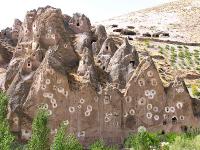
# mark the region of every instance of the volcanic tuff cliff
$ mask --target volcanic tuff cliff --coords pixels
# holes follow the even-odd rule
[[[49,6],[36,10],[29,11],[26,15],[23,23],[16,19],[13,29],[7,29],[1,32],[1,45],[0,49],[2,74],[1,72],[1,89],[5,91],[9,97],[9,118],[12,130],[18,136],[19,140],[28,140],[31,136],[31,124],[37,109],[44,109],[48,111],[49,117],[49,123],[52,137],[56,133],[60,123],[69,124],[69,131],[75,134],[85,146],[102,137],[108,143],[122,143],[124,138],[131,132],[137,132],[138,130],[145,129],[153,131],[160,130],[164,132],[185,130],[190,126],[194,127],[199,125],[199,107],[196,106],[197,101],[191,98],[184,81],[181,77],[177,76],[171,81],[167,87],[163,85],[158,69],[152,57],[147,53],[142,53],[134,46],[130,43],[130,39],[119,36],[107,34],[105,27],[102,24],[92,28],[90,21],[85,15],[76,13],[72,17],[62,14],[61,10]]]

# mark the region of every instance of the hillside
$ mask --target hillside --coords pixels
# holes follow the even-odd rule
[[[170,35],[170,40],[179,41],[190,43],[196,43],[194,42],[200,43],[200,38],[199,34],[200,30],[200,21],[199,23],[200,15],[200,1],[198,0],[181,0],[173,2],[172,2],[155,7],[131,13],[116,17],[100,22],[101,23],[105,25],[116,24],[123,27],[124,26],[130,25],[134,26],[136,31],[140,33],[151,32],[149,33],[154,33],[160,31],[164,31],[169,33]]]

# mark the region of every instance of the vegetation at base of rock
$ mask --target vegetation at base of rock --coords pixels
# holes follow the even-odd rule
[[[7,112],[8,103],[8,99],[6,95],[2,92],[0,92],[0,120],[1,122],[6,120]]]
[[[97,140],[97,141],[90,145],[89,150],[116,150],[118,149],[114,146],[109,147],[105,145],[105,143],[101,140]]]
[[[199,128],[195,129],[192,128],[188,129],[187,130],[187,131],[183,133],[165,133],[167,134],[159,133],[160,132],[156,133],[147,132],[145,131],[134,134],[129,135],[129,136],[125,141],[125,147],[128,148],[132,148],[135,150],[153,150],[151,149],[160,150],[199,150],[200,148],[200,130]]]
[[[7,113],[8,99],[4,93],[0,92],[0,149],[3,150],[10,150],[13,142],[14,141],[14,137],[11,133],[10,131],[9,124],[6,117]]]
[[[31,150],[40,150],[38,149],[44,150],[48,150],[49,148],[49,140],[48,135],[49,137],[49,131],[50,131],[48,127],[47,128],[48,120],[48,116],[46,111],[42,109],[39,109],[39,110],[33,122],[32,129],[32,135],[31,139],[28,144],[28,149]]]
[[[51,147],[51,150],[82,150],[83,148],[82,146],[76,138],[72,135],[68,135],[66,134],[67,128],[67,126],[63,124],[61,124],[60,128],[58,130],[57,134],[55,136],[54,141]]]
[[[136,150],[142,150],[151,149],[152,147],[157,148],[159,147],[159,143],[160,143],[158,138],[157,137],[156,133],[151,133],[144,131],[140,132],[139,133],[130,135],[125,141],[125,147],[128,148],[134,148]]]
[[[200,135],[197,136],[193,138],[188,138],[180,136],[177,136],[174,142],[167,147],[166,146],[166,150],[199,150],[200,148]]]
[[[65,142],[66,149],[64,150],[83,150],[83,148],[81,144],[80,144],[78,140],[74,135],[70,134],[68,136],[67,134],[66,140],[66,144]]]

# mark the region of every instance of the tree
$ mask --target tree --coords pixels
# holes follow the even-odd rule
[[[52,145],[51,150],[81,150],[83,149],[81,144],[79,142],[74,136],[75,135],[68,135],[66,134],[67,126],[63,124],[62,124],[58,130],[57,134],[55,136],[54,141]]]
[[[47,127],[48,121],[48,116],[46,111],[42,109],[39,109],[39,110],[36,116],[33,121],[32,130],[32,135],[31,139],[28,144],[28,149],[31,150],[48,150],[49,148],[49,137],[48,139],[49,132],[49,128]]]
[[[8,100],[7,96],[2,92],[0,92],[0,149],[5,150],[10,150],[11,148],[11,146],[14,140],[14,136],[11,134],[8,122],[6,116],[7,114]]]

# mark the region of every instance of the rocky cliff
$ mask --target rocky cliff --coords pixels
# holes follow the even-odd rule
[[[107,34],[105,27],[101,25],[95,27],[91,26],[90,20],[85,15],[76,13],[72,17],[62,14],[61,10],[47,6],[47,7],[29,11],[26,15],[23,23],[16,21],[14,27],[8,31],[2,31],[0,52],[1,56],[0,67],[5,71],[1,73],[1,89],[6,92],[9,97],[9,112],[8,117],[13,131],[19,140],[26,141],[31,137],[31,124],[35,114],[38,109],[44,109],[48,111],[49,119],[49,126],[51,129],[51,136],[54,136],[61,122],[69,125],[69,131],[77,136],[82,143],[86,146],[95,140],[101,138],[109,144],[115,143],[120,144],[129,133],[141,130],[161,131],[165,132],[172,131],[182,131],[191,126],[195,127],[199,125],[199,108],[196,108],[196,101],[190,97],[188,90],[183,79],[177,76],[170,83],[168,87],[164,86],[157,68],[150,54],[146,54],[141,57],[137,49],[128,39],[114,36]],[[6,44],[2,45],[4,39]]]

